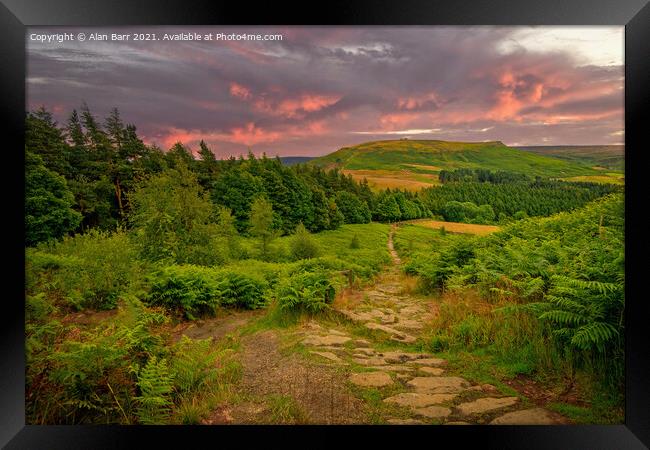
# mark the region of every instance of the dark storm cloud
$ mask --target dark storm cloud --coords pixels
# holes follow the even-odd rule
[[[28,41],[28,108],[44,105],[53,111],[60,122],[84,101],[100,116],[118,106],[126,121],[135,123],[145,139],[168,148],[176,139],[193,146],[203,137],[219,156],[245,151],[247,146],[272,154],[320,154],[366,140],[408,134],[411,129],[414,137],[465,140],[500,140],[508,143],[543,144],[610,143],[622,140],[622,67],[580,66],[569,52],[531,52],[521,49],[505,53],[498,51],[499,44],[513,35],[514,28],[498,27],[284,27],[247,28],[243,27],[153,27],[137,29],[121,27],[110,29],[56,28],[56,32],[114,33],[153,32],[158,34],[188,32],[283,34],[283,41],[175,42],[71,42],[47,44]],[[45,28],[31,28],[28,33],[54,32]]]

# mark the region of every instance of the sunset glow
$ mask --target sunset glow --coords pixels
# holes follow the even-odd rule
[[[255,154],[320,155],[368,140],[404,137],[467,141],[499,140],[506,144],[537,145],[621,144],[624,140],[623,113],[623,28],[617,27],[360,27],[263,27],[255,32],[282,33],[285,39],[271,42],[68,42],[50,44],[28,41],[28,109],[46,106],[62,124],[71,110],[86,101],[93,112],[102,117],[117,106],[127,122],[134,123],[145,140],[167,149],[178,140],[194,149],[203,138],[219,157],[245,153],[250,147]],[[215,31],[205,27],[187,27],[196,32]],[[179,32],[177,27],[165,27],[167,32]]]

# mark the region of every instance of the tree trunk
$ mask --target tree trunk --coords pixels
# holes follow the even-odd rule
[[[118,205],[120,217],[123,217],[124,215],[122,199],[122,192],[119,180],[119,178],[116,178],[115,183],[115,189]]]

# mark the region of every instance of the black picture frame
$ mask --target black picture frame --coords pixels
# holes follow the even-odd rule
[[[472,1],[376,0],[357,1],[333,0],[317,4],[279,4],[272,2],[256,5],[246,2],[168,0],[164,1],[54,0],[2,0],[0,7],[0,60],[2,64],[0,87],[2,122],[6,129],[4,136],[3,202],[5,233],[3,241],[7,263],[1,332],[0,382],[2,399],[0,411],[0,444],[9,449],[36,448],[133,448],[137,440],[153,448],[198,446],[196,438],[211,447],[227,445],[225,439],[234,440],[239,448],[253,445],[252,440],[263,439],[262,444],[298,445],[306,447],[341,445],[342,438],[363,437],[366,443],[395,441],[404,445],[414,445],[417,437],[427,447],[448,444],[459,447],[471,443],[480,448],[526,448],[617,449],[648,448],[650,441],[649,347],[646,332],[648,308],[643,282],[648,252],[647,226],[643,221],[643,210],[647,209],[642,192],[649,128],[644,121],[650,102],[650,5],[644,0],[477,0]],[[164,25],[409,25],[625,25],[625,114],[626,300],[626,400],[624,425],[414,427],[365,426],[329,427],[312,426],[283,427],[231,426],[226,427],[54,426],[25,426],[24,288],[19,280],[24,279],[24,176],[19,164],[25,164],[22,153],[25,99],[25,27],[40,25],[106,26],[111,25]]]

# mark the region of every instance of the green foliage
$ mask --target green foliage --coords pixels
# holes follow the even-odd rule
[[[201,315],[215,315],[218,306],[231,306],[254,309],[265,304],[264,294],[268,286],[265,280],[227,270],[214,269],[191,265],[167,266],[151,275],[151,288],[146,300],[153,305],[160,305],[177,312],[192,320]]]
[[[339,191],[336,196],[336,204],[338,208],[343,215],[345,223],[369,223],[371,219],[371,213],[366,202],[354,194],[346,191]]]
[[[622,338],[621,334],[623,321],[624,300],[623,283],[617,283],[594,281],[588,281],[556,275],[552,277],[549,290],[545,298],[548,303],[538,304],[544,312],[538,318],[552,322],[555,335],[577,349],[582,350],[600,352],[605,352],[608,348],[622,350]]]
[[[358,249],[361,247],[358,236],[356,233],[352,238],[351,242],[350,243],[350,248],[353,249]]]
[[[114,308],[119,297],[130,290],[139,288],[143,281],[144,265],[137,260],[137,252],[126,233],[120,230],[110,233],[97,230],[92,230],[86,234],[73,237],[67,237],[55,244],[40,246],[27,252],[26,256],[27,282],[28,286],[38,286],[49,296],[56,300],[79,309],[85,308],[108,309]]]
[[[379,203],[376,208],[374,212],[375,217],[380,221],[393,222],[399,220],[401,216],[401,212],[398,204],[394,196],[386,195]]]
[[[173,387],[173,375],[169,368],[166,359],[157,360],[156,356],[152,356],[143,368],[138,371],[137,376],[137,385],[140,391],[140,395],[134,398],[138,402],[137,415],[140,423],[146,425],[157,425],[164,424],[168,421],[172,404],[171,395]]]
[[[418,195],[419,200],[433,213],[443,215],[445,220],[474,223],[492,223],[496,217],[520,219],[526,216],[548,216],[563,211],[569,211],[583,206],[589,202],[609,194],[622,191],[620,186],[595,183],[558,181],[538,179],[527,181],[500,182],[462,181],[445,183],[441,186],[423,189]],[[501,175],[489,172],[490,176]]]
[[[329,307],[329,304],[334,300],[335,292],[335,288],[329,280],[328,273],[323,271],[309,272],[303,272],[301,271],[294,274],[280,283],[277,289],[277,295],[278,304],[281,310],[301,310],[311,312],[319,312]]]
[[[318,245],[314,239],[302,224],[299,224],[296,229],[291,242],[291,255],[296,260],[313,258],[317,256],[320,252]]]
[[[130,298],[122,306],[116,315],[87,330],[80,324],[64,327],[58,322],[41,314],[30,314],[26,328],[27,360],[26,410],[28,423],[82,424],[86,423],[155,424],[170,423],[188,401],[204,401],[203,396],[208,396],[235,383],[240,375],[240,368],[230,360],[232,342],[226,341],[220,346],[213,346],[209,340],[195,341],[185,337],[175,344],[170,342],[165,331],[169,319],[161,310],[144,306],[136,298]],[[51,310],[42,295],[28,300],[28,310]]]
[[[129,197],[133,210],[130,218],[143,257],[152,261],[166,261],[179,263],[212,264],[224,263],[223,257],[213,247],[214,228],[209,225],[213,206],[204,195],[195,177],[179,159],[175,169],[169,169],[157,175],[153,175],[140,184]]]
[[[502,231],[486,237],[474,238],[470,248],[449,244],[435,245],[434,255],[416,252],[405,268],[421,276],[425,287],[458,290],[474,287],[489,301],[503,305],[495,312],[511,317],[513,326],[529,320],[533,326],[511,333],[520,341],[519,348],[504,340],[499,349],[514,348],[528,368],[535,367],[551,371],[568,370],[567,377],[574,378],[576,366],[583,368],[617,392],[623,381],[624,327],[624,220],[622,195],[616,194],[595,201],[578,210],[540,219],[524,219],[507,226]],[[469,322],[460,320],[449,336],[452,342],[466,342],[466,336],[481,336],[468,317]],[[534,351],[525,352],[527,335],[530,345],[536,342]],[[498,333],[483,343],[494,342],[502,335]],[[544,356],[543,346],[554,356]]]
[[[27,246],[32,246],[38,243],[59,238],[76,228],[81,221],[81,215],[72,209],[74,202],[74,196],[68,189],[65,179],[61,176],[49,170],[45,167],[41,158],[34,154],[27,152],[25,156],[25,241]]]
[[[269,244],[274,238],[276,234],[273,228],[273,211],[271,203],[263,197],[258,197],[253,202],[251,208],[250,222],[251,224],[251,234],[256,237],[260,238],[262,244],[261,251],[262,258],[268,258]]]
[[[175,375],[174,381],[176,393],[182,396],[201,391],[209,386],[217,380],[219,371],[217,367],[218,360],[224,355],[211,346],[211,339],[194,341],[183,335],[181,339],[173,348],[172,351],[175,356],[172,360],[172,371]]]

